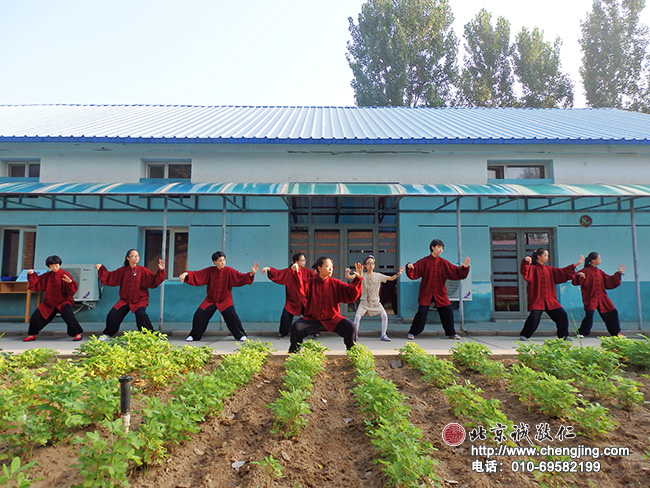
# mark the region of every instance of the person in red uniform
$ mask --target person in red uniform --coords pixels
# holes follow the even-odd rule
[[[189,342],[201,340],[210,320],[216,311],[219,310],[229,330],[235,339],[243,342],[247,340],[246,333],[235,309],[231,292],[232,288],[252,284],[256,273],[259,268],[259,263],[254,263],[249,273],[241,273],[226,265],[226,255],[221,250],[212,254],[212,260],[215,265],[198,271],[186,271],[180,275],[181,282],[194,286],[202,286],[207,285],[207,296],[196,311],[193,318],[192,328],[185,341]]]
[[[362,278],[363,266],[359,263],[355,263],[355,277],[350,285],[332,277],[333,269],[333,262],[330,258],[321,256],[313,266],[318,273],[309,278],[306,282],[302,280],[302,275],[297,273],[295,275],[299,287],[305,290],[306,302],[303,317],[295,321],[290,327],[290,342],[289,353],[297,352],[304,338],[323,327],[342,336],[347,350],[354,346],[354,327],[353,322],[341,315],[339,303],[352,303],[360,297],[362,290]]]
[[[536,330],[539,324],[543,311],[555,322],[557,329],[557,338],[568,339],[568,315],[557,300],[555,285],[572,280],[575,275],[575,268],[584,261],[584,256],[581,255],[577,263],[569,265],[563,268],[557,268],[545,265],[549,259],[548,249],[540,248],[533,252],[532,256],[527,256],[521,261],[520,272],[527,284],[528,309],[530,313],[520,333],[520,340],[525,341],[529,340]]]
[[[624,337],[621,333],[620,324],[618,313],[611,300],[607,295],[606,290],[617,288],[621,283],[621,278],[626,268],[625,264],[621,264],[614,275],[608,275],[598,268],[602,261],[601,256],[595,252],[590,252],[585,260],[585,267],[572,279],[572,284],[581,287],[581,291],[585,314],[578,332],[578,337],[583,338],[589,335],[593,324],[594,311],[598,311],[610,335]]]
[[[160,285],[165,279],[165,264],[162,259],[158,259],[158,273],[153,273],[148,269],[138,265],[140,257],[139,252],[135,249],[129,249],[126,254],[123,266],[113,271],[108,271],[101,263],[95,266],[98,271],[98,276],[102,284],[108,286],[119,286],[119,300],[109,312],[106,319],[106,326],[99,339],[108,340],[117,333],[122,322],[129,311],[134,313],[138,330],[147,329],[153,332],[153,327],[150,319],[146,312],[149,301],[149,294],[148,289],[153,289]]]
[[[455,332],[453,312],[446,288],[446,280],[458,280],[465,279],[469,272],[470,258],[466,257],[461,266],[455,266],[448,261],[440,257],[444,249],[444,243],[439,239],[433,239],[430,244],[430,254],[414,263],[406,263],[406,275],[412,280],[422,278],[419,290],[418,301],[418,310],[414,318],[406,339],[412,340],[424,330],[430,305],[434,301],[444,330],[447,337],[458,340],[460,336]]]
[[[306,256],[302,253],[295,253],[292,257],[292,266],[284,269],[278,270],[272,267],[266,267],[262,268],[262,274],[268,274],[268,278],[273,282],[285,286],[285,305],[281,315],[278,338],[280,339],[286,337],[289,333],[291,325],[295,316],[300,316],[306,303],[306,297],[295,278],[295,273],[294,269],[296,264],[298,272],[302,275],[303,282],[305,282],[311,277],[315,275],[315,271],[306,268]]]
[[[27,271],[29,291],[44,292],[43,301],[31,316],[28,331],[28,336],[22,340],[26,342],[35,340],[38,333],[53,320],[57,313],[60,314],[67,326],[67,332],[76,342],[82,339],[83,330],[73,312],[74,296],[78,289],[78,285],[73,279],[69,273],[61,269],[62,261],[59,256],[54,255],[46,258],[45,264],[51,270],[40,276],[31,269]]]

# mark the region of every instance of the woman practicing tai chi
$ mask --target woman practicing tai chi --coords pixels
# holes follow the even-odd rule
[[[28,334],[22,341],[28,342],[36,340],[36,335],[60,313],[67,326],[67,334],[72,337],[74,342],[82,339],[83,330],[73,312],[74,296],[78,289],[78,284],[74,281],[69,273],[61,269],[62,259],[58,256],[54,255],[46,258],[45,264],[51,270],[39,276],[33,269],[27,270],[29,291],[44,292],[43,301],[34,312],[30,319]]]
[[[192,329],[186,339],[187,342],[200,341],[207,328],[209,321],[217,310],[219,310],[229,330],[235,339],[243,342],[247,341],[247,336],[240,319],[235,309],[231,291],[233,287],[238,287],[253,284],[254,276],[259,268],[259,263],[255,262],[248,273],[241,273],[230,267],[226,267],[226,255],[221,250],[212,254],[212,260],[215,265],[198,271],[186,271],[180,275],[181,282],[194,286],[202,286],[207,285],[207,296],[196,311],[193,318]]]
[[[536,330],[539,324],[543,311],[555,322],[557,329],[557,337],[563,339],[568,338],[568,315],[557,300],[555,285],[569,281],[575,276],[575,268],[585,260],[582,254],[577,263],[569,265],[564,268],[557,268],[545,265],[549,258],[548,249],[540,248],[533,252],[532,256],[527,256],[521,261],[520,272],[527,284],[528,308],[530,313],[520,333],[520,340],[525,341],[529,340]]]
[[[621,333],[620,324],[618,313],[611,300],[607,295],[606,290],[617,288],[621,283],[621,278],[626,268],[625,264],[621,264],[614,275],[608,275],[598,268],[602,261],[600,255],[595,252],[590,252],[585,260],[585,267],[578,272],[572,280],[572,284],[581,287],[581,291],[585,314],[578,332],[578,337],[583,338],[589,335],[593,324],[594,311],[598,311],[610,335],[624,337]]]
[[[359,263],[355,263],[355,280],[348,284],[332,277],[333,269],[333,261],[327,257],[319,257],[313,267],[318,273],[304,282],[300,274],[294,275],[300,287],[305,290],[306,304],[303,316],[292,324],[290,331],[290,342],[289,353],[297,352],[304,338],[318,330],[323,326],[328,330],[336,333],[343,338],[346,348],[350,349],[354,344],[354,326],[352,322],[341,315],[339,303],[352,303],[361,296],[363,266]]]
[[[447,338],[459,340],[460,336],[455,332],[453,312],[446,288],[446,280],[458,280],[465,279],[469,272],[470,258],[466,257],[461,266],[455,266],[448,261],[440,257],[444,249],[444,242],[438,239],[433,239],[430,244],[430,254],[414,263],[406,263],[406,275],[412,280],[422,278],[419,290],[418,303],[418,310],[414,318],[406,339],[412,340],[424,330],[431,302],[434,301],[444,330]]]
[[[285,286],[285,305],[281,315],[278,338],[286,337],[289,333],[294,316],[300,316],[306,303],[306,298],[303,292],[299,289],[299,284],[295,278],[295,272],[301,273],[303,283],[316,274],[313,270],[306,268],[306,256],[302,253],[295,253],[292,258],[292,266],[280,270],[270,267],[266,267],[262,268],[262,274],[268,274],[268,278],[273,282]],[[293,269],[297,267],[297,272]]]
[[[109,271],[101,264],[96,264],[100,281],[107,286],[119,286],[119,300],[109,312],[106,319],[106,326],[99,339],[108,340],[117,333],[124,318],[130,311],[134,313],[138,330],[147,329],[153,332],[153,327],[150,319],[146,312],[149,300],[149,294],[148,289],[153,289],[160,285],[165,279],[165,264],[162,259],[158,259],[158,273],[153,273],[146,268],[138,265],[140,257],[139,252],[135,249],[131,249],[127,252],[123,266],[113,271]]]
[[[381,331],[380,340],[387,342],[391,341],[387,334],[388,315],[380,301],[379,294],[381,284],[390,281],[396,280],[403,273],[403,267],[400,267],[398,273],[392,276],[388,276],[374,271],[375,267],[375,259],[373,255],[369,255],[365,259],[363,264],[365,269],[363,276],[362,292],[360,302],[354,318],[354,340],[358,342],[358,333],[361,317],[366,314],[369,316],[381,315]],[[348,279],[356,275],[348,273]]]

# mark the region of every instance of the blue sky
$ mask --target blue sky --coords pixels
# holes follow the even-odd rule
[[[109,2],[70,0],[1,0],[3,24],[0,34],[1,51],[0,104],[45,103],[122,104],[261,105],[318,105],[341,106],[355,104],[350,84],[352,75],[345,58],[349,16],[356,18],[364,1],[358,0],[330,0],[323,2],[292,0],[186,0],[182,2],[165,0],[113,0]],[[591,0],[549,0],[545,2],[498,0],[451,0],[457,36],[462,39],[462,28],[484,5],[495,17],[504,15],[512,23],[512,37],[522,26],[542,28],[548,41],[560,35],[564,42],[562,50],[563,69],[571,74],[576,86],[577,106],[585,106],[578,75],[581,56],[578,44],[580,25],[591,5]],[[650,25],[650,15],[647,7],[642,19]]]

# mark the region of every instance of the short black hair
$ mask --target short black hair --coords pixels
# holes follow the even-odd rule
[[[294,263],[298,262],[301,258],[301,257],[305,257],[306,259],[306,255],[305,254],[301,252],[296,252],[298,253],[293,254],[292,259],[292,263]]]
[[[212,261],[215,262],[221,257],[226,257],[225,253],[221,251],[217,251],[212,254]]]
[[[433,251],[433,248],[437,246],[442,246],[444,250],[444,243],[442,240],[438,239],[433,239],[430,244],[430,251]]]
[[[57,264],[62,265],[62,261],[60,257],[56,255],[51,255],[53,256],[48,256],[45,261],[46,266],[48,267],[53,264]]]

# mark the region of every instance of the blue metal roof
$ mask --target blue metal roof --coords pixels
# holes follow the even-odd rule
[[[274,107],[110,105],[0,105],[0,142],[201,143],[356,144],[620,144],[650,145],[650,115],[613,109],[428,108],[398,107]]]
[[[441,184],[437,185],[419,185],[384,183],[202,183],[176,182],[110,183],[52,183],[30,182],[9,182],[0,184],[0,195],[6,196],[31,195],[118,195],[163,196],[226,195],[314,196],[438,196],[455,197],[462,196],[515,197],[650,197],[650,185],[569,185],[551,184],[529,185],[504,184],[462,185]]]

